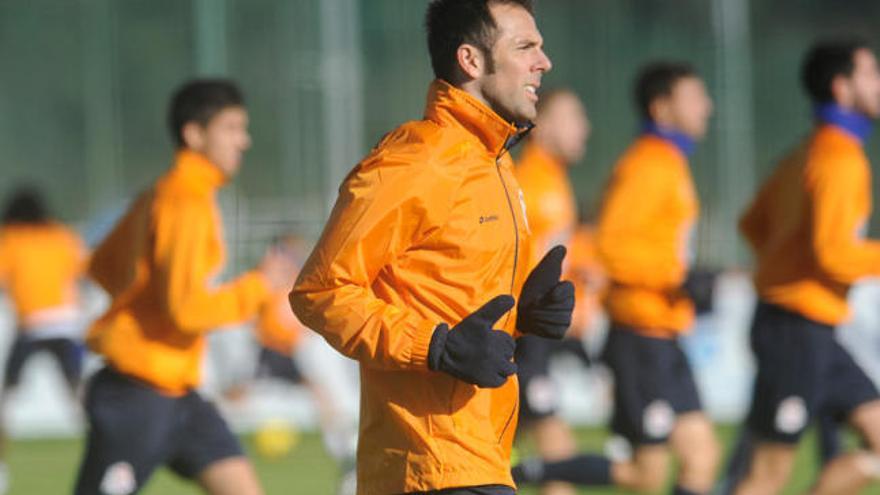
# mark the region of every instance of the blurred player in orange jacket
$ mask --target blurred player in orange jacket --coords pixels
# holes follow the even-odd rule
[[[35,188],[23,187],[15,191],[5,207],[0,230],[0,287],[8,294],[15,312],[16,333],[6,363],[0,406],[5,409],[13,392],[17,389],[24,365],[34,354],[45,351],[53,357],[60,367],[72,399],[76,399],[80,383],[83,355],[82,335],[85,324],[80,306],[78,284],[84,274],[87,257],[86,249],[77,233],[51,218],[41,194]],[[0,493],[4,493],[8,484],[8,475],[5,464],[0,463]],[[0,423],[0,456],[5,457],[5,432]]]
[[[871,380],[834,337],[834,328],[849,317],[847,294],[851,285],[864,277],[880,275],[880,241],[865,238],[872,203],[870,166],[863,147],[874,121],[880,116],[880,72],[875,54],[861,41],[838,40],[816,44],[806,57],[801,78],[815,107],[816,126],[808,138],[782,160],[740,220],[740,228],[756,254],[755,282],[759,300],[753,321],[751,343],[759,367],[747,426],[756,443],[747,474],[733,492],[739,495],[777,494],[783,489],[793,468],[797,444],[814,417],[830,417],[850,423],[862,435],[868,449],[838,456],[826,464],[811,494],[856,494],[871,481],[880,479],[880,395]]]
[[[244,152],[250,145],[247,114],[241,94],[234,84],[225,80],[194,80],[177,89],[169,109],[169,127],[177,149],[173,167],[138,198],[91,257],[90,274],[112,297],[110,309],[92,325],[86,341],[92,350],[105,358],[106,366],[90,380],[86,404],[91,429],[76,488],[76,494],[135,493],[158,467],[166,465],[184,477],[195,480],[210,494],[258,494],[262,492],[250,463],[215,407],[197,392],[207,332],[221,326],[253,318],[272,293],[288,284],[293,270],[284,257],[270,250],[259,268],[221,285],[214,280],[223,268],[225,253],[220,214],[216,199],[217,190],[238,173]]]
[[[544,93],[537,107],[535,127],[531,133],[516,168],[516,178],[522,189],[529,227],[532,233],[532,268],[539,262],[539,256],[558,244],[569,247],[576,227],[576,199],[568,175],[568,167],[580,161],[585,153],[590,127],[585,110],[579,98],[572,91],[559,89]],[[562,350],[563,342],[536,336],[524,336],[518,339],[515,356],[520,384],[520,428],[533,431],[538,454],[548,460],[565,458],[575,453],[576,445],[569,426],[557,415],[558,395],[549,374],[549,362],[554,351]],[[544,495],[558,495],[574,493],[574,487],[557,483],[541,487]],[[569,254],[569,267],[572,258]]]
[[[635,92],[637,106],[645,123],[644,131],[618,162],[605,193],[598,226],[598,250],[610,282],[605,304],[611,324],[603,356],[614,376],[615,406],[611,428],[634,447],[631,460],[613,463],[601,456],[585,455],[554,463],[530,462],[518,467],[515,474],[525,480],[540,482],[562,480],[587,485],[613,484],[644,493],[655,493],[664,486],[669,468],[670,446],[681,462],[674,494],[679,495],[705,494],[710,492],[721,453],[711,424],[702,410],[692,373],[677,338],[690,327],[694,316],[693,303],[683,289],[691,262],[690,241],[698,213],[698,203],[687,159],[696,142],[705,135],[712,106],[703,82],[687,64],[662,62],[645,67],[638,79]]]

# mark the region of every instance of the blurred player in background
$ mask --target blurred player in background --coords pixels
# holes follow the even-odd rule
[[[721,452],[713,428],[702,408],[690,366],[677,338],[691,327],[694,317],[694,303],[685,290],[692,257],[690,242],[698,215],[698,202],[687,159],[697,142],[705,136],[712,105],[701,78],[686,63],[660,62],[644,67],[637,81],[635,93],[638,110],[645,122],[642,134],[617,163],[604,197],[598,228],[598,250],[611,283],[604,303],[611,323],[603,357],[613,373],[615,403],[611,429],[632,445],[632,458],[613,463],[603,456],[584,455],[553,463],[529,461],[515,468],[515,477],[531,483],[561,480],[587,485],[615,485],[645,493],[655,493],[664,487],[670,466],[670,448],[680,461],[674,494],[679,495],[707,494],[711,489]]]
[[[221,285],[214,280],[223,268],[225,253],[220,214],[216,199],[217,190],[234,177],[241,166],[242,155],[249,146],[248,117],[240,90],[227,80],[195,80],[177,89],[169,108],[169,127],[176,149],[173,166],[153,186],[140,195],[95,252],[90,265],[90,274],[112,297],[110,308],[88,331],[88,346],[103,357],[107,365],[90,380],[85,405],[91,427],[75,490],[76,494],[132,494],[145,484],[154,470],[165,464],[181,476],[198,482],[207,493],[248,495],[263,493],[250,463],[216,408],[195,390],[199,385],[207,331],[254,317],[274,292],[289,285],[293,270],[287,258],[270,249],[257,269]]]
[[[583,159],[590,130],[590,124],[582,103],[572,91],[560,89],[545,92],[538,103],[535,127],[531,132],[516,168],[516,178],[522,189],[529,227],[532,233],[532,268],[540,261],[540,256],[554,246],[560,244],[571,248],[571,240],[577,224],[577,203],[567,172],[568,168]],[[515,356],[520,384],[520,428],[529,430],[533,433],[538,455],[549,460],[567,458],[576,452],[576,444],[570,428],[556,413],[558,406],[558,393],[549,373],[551,355],[562,348],[563,341],[527,335],[518,339]],[[541,488],[544,495],[561,495],[574,493],[574,488],[565,484],[551,483]]]
[[[332,350],[326,342],[304,326],[292,312],[288,299],[289,286],[274,294],[261,308],[253,328],[260,347],[254,378],[280,380],[293,385],[305,386],[312,396],[318,409],[319,421],[325,448],[338,464],[342,472],[339,494],[354,494],[356,478],[354,470],[357,439],[357,412],[355,403],[358,392],[357,373],[355,363]],[[294,268],[294,277],[304,262],[310,248],[303,239],[294,234],[285,234],[274,240],[271,248],[287,258]],[[247,391],[235,386],[234,396]]]
[[[751,343],[759,367],[747,427],[755,443],[745,477],[733,492],[742,495],[777,494],[784,488],[795,462],[796,448],[805,429],[818,417],[827,426],[827,418],[849,423],[860,433],[868,448],[836,457],[825,465],[811,494],[853,494],[880,476],[880,399],[875,385],[835,338],[833,329],[849,317],[847,294],[851,285],[864,277],[880,275],[880,242],[865,238],[871,209],[871,170],[863,147],[874,121],[880,116],[880,72],[874,52],[862,41],[831,41],[817,44],[809,51],[802,69],[802,81],[814,106],[816,127],[809,137],[782,160],[742,217],[739,228],[756,254],[755,281],[759,301],[752,324]]]
[[[528,0],[433,0],[426,15],[429,51],[436,79],[430,86],[424,119],[407,123],[392,131],[345,179],[331,217],[291,294],[291,306],[306,325],[323,335],[336,349],[360,362],[362,400],[357,460],[359,494],[422,493],[506,495],[515,493],[509,461],[517,420],[518,392],[513,337],[522,333],[562,339],[569,326],[574,302],[574,288],[560,279],[565,247],[554,247],[530,273],[529,229],[509,152],[536,116],[537,91],[544,73],[551,68]]]
[[[84,275],[87,259],[87,251],[78,234],[52,218],[40,192],[30,187],[22,187],[14,191],[4,209],[0,229],[0,286],[9,296],[15,312],[16,333],[6,362],[2,392],[0,392],[0,412],[4,412],[13,393],[17,390],[24,366],[35,353],[46,351],[53,357],[61,369],[71,399],[77,404],[84,350],[81,338],[85,324],[79,298],[78,284]],[[0,493],[4,493],[9,483],[8,473],[5,463],[0,462]],[[4,414],[0,414],[0,458],[5,458],[6,434],[2,426]]]

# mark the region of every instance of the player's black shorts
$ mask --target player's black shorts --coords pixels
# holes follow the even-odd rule
[[[510,487],[502,485],[483,485],[485,486],[468,487],[447,489],[425,492],[410,493],[406,495],[515,495],[515,490]]]
[[[4,379],[4,384],[6,388],[18,386],[24,366],[31,357],[40,352],[48,352],[57,362],[68,385],[72,388],[76,388],[80,383],[84,350],[82,343],[68,338],[50,338],[42,339],[29,337],[26,333],[19,333],[12,346],[6,363]]]
[[[527,335],[518,338],[514,359],[517,365],[518,371],[520,409],[519,418],[520,425],[527,426],[532,422],[556,414],[559,406],[559,392],[549,373],[550,360],[556,355],[564,353],[571,354],[579,359],[586,365],[590,365],[590,359],[581,342],[575,339],[567,339],[557,340]]]
[[[529,422],[550,416],[556,413],[559,403],[558,391],[555,384],[549,375],[549,363],[558,341],[530,335],[520,337],[517,341],[514,359],[517,365],[517,373],[519,384],[520,408],[519,418],[522,425],[526,427]]]
[[[243,455],[240,445],[214,406],[193,391],[179,397],[171,397],[160,394],[152,387],[121,374],[108,367],[101,370],[90,380],[85,404],[90,426],[85,455],[80,470],[75,493],[79,495],[92,495],[102,493],[133,493],[145,483],[156,468],[165,464],[181,477],[194,478],[213,462]]]
[[[858,406],[880,398],[876,387],[843,347],[835,340],[833,327],[809,319],[777,306],[759,302],[755,312],[751,333],[752,348],[757,361],[758,369],[748,421],[750,429],[760,437],[775,442],[796,443],[817,413],[827,414],[842,421]]]
[[[303,375],[293,360],[291,356],[282,354],[266,347],[261,347],[258,360],[256,376],[278,378],[296,384],[303,382]]]
[[[614,375],[614,408],[611,425],[612,430],[625,438],[634,446],[667,442],[678,415],[701,410],[701,404],[690,366],[685,355],[676,339],[654,338],[641,335],[629,328],[612,323],[602,357]]]

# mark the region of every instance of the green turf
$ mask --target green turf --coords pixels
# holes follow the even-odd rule
[[[70,493],[82,447],[81,440],[33,440],[12,442],[9,448],[9,464],[13,479],[10,495],[33,495]],[[333,462],[324,452],[320,438],[314,434],[303,434],[296,448],[287,456],[274,461],[254,457],[257,471],[268,495],[280,494],[329,495],[333,493],[338,472]],[[793,481],[784,494],[789,495],[803,493],[812,482],[815,471],[814,440],[810,434],[801,448]],[[200,493],[194,486],[177,478],[165,469],[155,475],[142,493],[146,495],[194,495]],[[600,450],[607,436],[603,429],[581,429],[577,431],[579,444],[582,448],[596,451]],[[718,431],[723,442],[729,446],[735,434],[735,428],[721,426]],[[620,494],[620,491],[591,489],[580,492],[593,495]],[[536,490],[522,489],[520,495],[537,495]],[[863,491],[863,494],[880,494],[880,487]],[[520,447],[527,454],[531,448],[525,440]],[[253,452],[250,439],[245,437],[245,444],[249,452]]]

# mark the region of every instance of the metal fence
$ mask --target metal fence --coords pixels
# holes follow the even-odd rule
[[[55,210],[64,220],[87,223],[117,208],[166,168],[172,155],[164,118],[168,96],[177,84],[195,75],[228,75],[241,82],[249,103],[254,143],[241,176],[224,196],[234,265],[253,260],[265,239],[281,229],[294,228],[316,235],[333,201],[339,180],[382,134],[403,121],[420,117],[430,73],[422,28],[425,0],[0,0],[0,195],[24,179],[47,189]],[[586,158],[572,173],[580,200],[596,202],[613,164],[638,129],[630,98],[631,81],[641,63],[660,57],[691,61],[705,77],[717,104],[711,134],[693,158],[694,173],[704,205],[697,253],[700,263],[731,265],[748,260],[735,232],[735,218],[774,160],[809,128],[810,109],[799,87],[796,71],[805,50],[816,37],[832,34],[872,34],[880,28],[880,2],[864,0],[539,0],[536,14],[555,67],[545,80],[549,86],[572,86],[586,101],[595,129]]]

